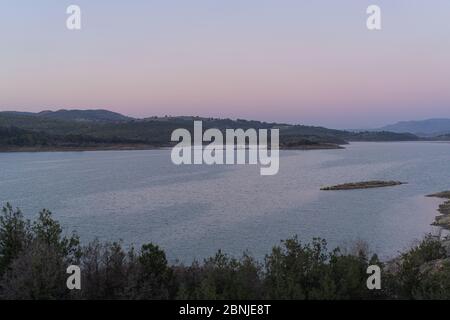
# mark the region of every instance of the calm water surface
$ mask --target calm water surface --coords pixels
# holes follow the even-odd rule
[[[220,248],[236,257],[246,249],[260,258],[282,239],[297,234],[301,240],[308,241],[315,237],[327,238],[330,247],[347,245],[357,240],[364,240],[383,257],[388,258],[409,246],[426,233],[437,230],[429,225],[434,219],[439,200],[423,197],[427,194],[450,189],[450,143],[353,143],[344,150],[298,151],[281,151],[280,172],[275,176],[260,176],[258,166],[176,166],[171,163],[170,150],[26,153],[0,153],[0,200],[22,208],[28,218],[35,218],[39,209],[47,208],[53,211],[55,216],[68,230],[76,229],[84,242],[96,238],[112,241],[122,239],[126,245],[153,242],[165,249],[171,261],[178,259],[185,262],[211,255]],[[369,179],[401,180],[409,183],[398,187],[364,190],[330,192],[318,191],[323,186]]]

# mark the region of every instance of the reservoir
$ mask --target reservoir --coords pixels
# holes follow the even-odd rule
[[[173,165],[169,150],[67,152],[19,153],[0,153],[0,199],[2,204],[9,202],[15,207],[20,207],[27,218],[34,219],[41,208],[48,208],[69,234],[71,230],[76,230],[84,244],[96,238],[105,241],[122,241],[125,246],[137,246],[151,241],[164,249],[170,261],[178,260],[186,263],[212,255],[219,249],[238,257],[246,250],[261,259],[281,240],[296,235],[305,243],[316,237],[327,239],[330,248],[341,246],[345,247],[357,241],[364,241],[383,258],[393,257],[430,232],[437,232],[438,228],[430,226],[437,214],[436,208],[442,200],[424,197],[428,194],[450,189],[450,144],[425,142],[395,142],[391,143],[353,143],[340,150],[318,150],[310,151],[280,150],[279,174],[261,177],[258,166],[246,165]],[[392,180],[409,182],[405,185],[376,189],[320,192],[321,187],[365,180]]]

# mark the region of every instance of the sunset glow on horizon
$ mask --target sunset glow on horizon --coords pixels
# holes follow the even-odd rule
[[[0,53],[0,110],[39,111],[46,109],[74,108],[81,109],[102,108],[137,117],[172,115],[191,115],[239,118],[317,125],[339,128],[364,128],[375,127],[402,120],[450,117],[450,4],[448,0],[350,1],[248,0],[137,1],[116,3],[104,0],[40,1],[38,6],[32,1],[5,0],[0,3],[0,32],[3,44]],[[65,8],[74,2],[82,8],[83,29],[79,31],[68,31],[65,27]],[[367,5],[377,3],[382,8],[383,30],[369,32],[365,26]]]

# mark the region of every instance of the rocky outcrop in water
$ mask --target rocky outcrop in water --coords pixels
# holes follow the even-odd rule
[[[400,185],[405,184],[404,182],[396,181],[380,181],[377,180],[373,181],[369,181],[352,183],[348,183],[332,186],[320,188],[324,191],[347,190],[362,189],[374,188],[387,187]]]

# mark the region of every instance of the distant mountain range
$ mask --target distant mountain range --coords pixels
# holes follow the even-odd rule
[[[82,149],[101,149],[138,148],[170,146],[175,143],[170,141],[171,133],[178,128],[184,128],[193,132],[193,120],[202,120],[204,129],[217,128],[221,130],[241,128],[245,130],[250,128],[261,129],[279,128],[280,132],[280,146],[284,148],[314,149],[325,148],[336,148],[351,141],[414,141],[419,139],[416,135],[408,133],[366,131],[362,132],[353,132],[320,127],[256,121],[239,119],[235,120],[229,119],[204,118],[191,116],[169,117],[156,117],[137,119],[106,110],[59,110],[57,111],[44,111],[36,113],[8,111],[0,112],[0,150]]]
[[[422,137],[436,137],[450,134],[450,119],[426,119],[428,120],[414,121],[404,121],[382,127],[382,128],[375,130],[378,131],[387,131],[399,133],[410,133]]]
[[[107,110],[102,109],[90,110],[68,110],[62,109],[57,111],[42,111],[37,113],[27,112],[8,111],[2,112],[3,114],[20,115],[40,117],[52,119],[66,120],[71,121],[76,121],[107,122],[121,122],[133,120],[133,118],[125,116],[121,114]]]

